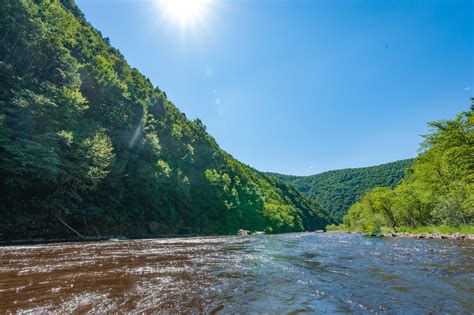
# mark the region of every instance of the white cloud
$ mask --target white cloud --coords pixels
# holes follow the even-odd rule
[[[464,88],[464,91],[469,91],[471,88],[471,86],[466,86],[468,87]]]

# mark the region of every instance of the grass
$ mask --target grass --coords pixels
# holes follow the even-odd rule
[[[452,234],[456,233],[467,234],[474,234],[474,225],[451,226],[441,225],[439,226],[426,226],[410,227],[404,226],[395,228],[397,232],[402,232],[416,234],[431,233]],[[365,232],[360,230],[349,227],[343,224],[337,225],[331,224],[326,227],[327,231],[350,232]],[[386,234],[391,233],[392,229],[388,227],[382,227],[381,230],[382,234]]]
[[[355,230],[351,229],[345,225],[344,224],[334,225],[336,224],[331,224],[326,226],[326,230],[329,231],[336,232],[334,231],[341,232],[355,232]]]

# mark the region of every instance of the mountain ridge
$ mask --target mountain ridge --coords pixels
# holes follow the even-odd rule
[[[403,177],[407,168],[412,164],[414,159],[406,159],[367,167],[349,168],[327,171],[307,176],[287,175],[270,172],[265,173],[285,181],[294,186],[301,192],[306,194],[321,204],[336,218],[341,221],[344,214],[349,208],[354,203],[366,192],[372,188],[378,186],[394,187]]]

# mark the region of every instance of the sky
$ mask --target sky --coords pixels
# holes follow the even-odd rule
[[[183,22],[183,15],[173,16],[160,0],[75,0],[89,22],[110,40],[111,44],[120,50],[131,66],[138,68],[156,86],[165,91],[169,99],[190,119],[200,118],[221,147],[239,160],[259,170],[298,175],[308,175],[335,169],[376,165],[417,156],[422,134],[428,133],[427,121],[455,118],[456,114],[469,109],[470,97],[474,95],[474,1],[405,1],[233,0],[208,0],[199,13]]]

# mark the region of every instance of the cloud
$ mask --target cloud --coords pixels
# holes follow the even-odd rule
[[[468,86],[464,88],[464,91],[469,91],[471,88],[471,86]]]

